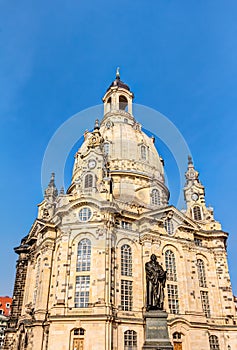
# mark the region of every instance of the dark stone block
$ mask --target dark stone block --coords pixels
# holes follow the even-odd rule
[[[145,313],[145,341],[144,345],[142,349],[145,350],[173,350],[173,347],[169,339],[167,323],[167,314],[165,311],[157,310],[152,310],[150,311]]]

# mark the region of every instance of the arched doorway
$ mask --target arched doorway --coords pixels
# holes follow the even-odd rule
[[[75,328],[72,332],[72,350],[85,350],[84,346],[84,342],[85,330],[82,328]]]

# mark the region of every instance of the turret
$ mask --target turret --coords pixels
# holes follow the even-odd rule
[[[185,174],[186,179],[186,183],[184,189],[184,197],[187,206],[186,215],[190,217],[194,220],[198,222],[202,225],[206,225],[210,228],[220,229],[221,228],[219,223],[215,221],[213,216],[214,212],[212,207],[206,207],[205,196],[205,188],[202,184],[199,179],[199,172],[195,169],[191,155],[188,158],[188,168]]]
[[[120,77],[119,68],[117,68],[116,77],[107,90],[107,91],[103,98],[104,106],[104,114],[114,111],[125,111],[132,115],[132,103],[134,96],[130,89],[128,85],[121,81]]]

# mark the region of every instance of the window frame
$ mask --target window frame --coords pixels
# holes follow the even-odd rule
[[[199,287],[203,288],[207,288],[207,281],[206,277],[205,264],[203,260],[199,258],[197,260],[197,270],[199,283]]]
[[[201,221],[203,220],[203,216],[202,207],[199,205],[194,205],[192,208],[193,219],[196,221]]]
[[[84,238],[80,240],[77,247],[77,255],[76,268],[76,272],[84,272],[91,271],[91,242],[88,238]]]
[[[133,330],[126,330],[124,333],[124,350],[137,350],[137,332]]]
[[[87,190],[91,190],[93,188],[94,182],[94,177],[92,173],[87,173],[84,177],[84,189]]]
[[[121,282],[121,307],[123,311],[132,311],[133,305],[133,281],[129,280],[122,279]]]
[[[167,286],[167,287],[168,305],[170,313],[173,314],[179,314],[179,299],[178,290],[178,286],[175,284],[168,283]]]
[[[202,308],[203,311],[206,317],[206,318],[210,318],[211,316],[210,307],[208,291],[201,290],[200,293]]]
[[[168,235],[172,236],[172,234],[173,236],[175,232],[174,225],[172,218],[166,218],[164,221],[164,227]]]
[[[93,214],[91,208],[85,206],[80,209],[78,213],[78,217],[80,222],[87,222],[91,219]]]
[[[160,191],[157,189],[152,189],[151,196],[151,203],[152,205],[156,205],[160,206],[161,204],[161,198]]]
[[[167,274],[167,281],[172,281],[177,282],[177,276],[176,261],[174,252],[172,250],[168,249],[165,253],[165,263]]]
[[[123,244],[121,247],[120,251],[121,253],[121,276],[127,276],[132,277],[132,250],[131,246],[127,244]]]
[[[76,276],[75,290],[74,299],[74,307],[77,308],[87,308],[89,307],[90,289],[90,275],[80,275]]]
[[[209,340],[210,350],[220,350],[219,340],[217,336],[215,335],[209,335]]]

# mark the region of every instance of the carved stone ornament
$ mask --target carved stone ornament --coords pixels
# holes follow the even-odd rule
[[[147,233],[148,234],[143,234],[140,238],[140,243],[142,244],[146,242],[149,242],[154,243],[159,246],[160,246],[161,242],[160,238],[159,237],[159,236],[154,235]]]

